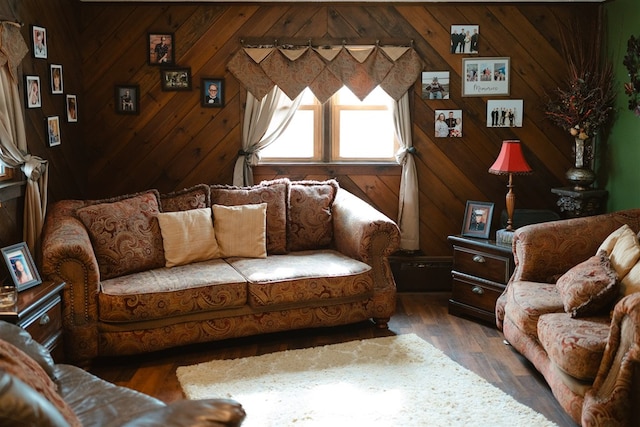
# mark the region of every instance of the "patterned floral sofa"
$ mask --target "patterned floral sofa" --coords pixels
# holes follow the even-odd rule
[[[576,422],[584,426],[631,426],[640,419],[640,271],[640,247],[637,234],[640,229],[640,208],[591,217],[570,219],[526,226],[516,230],[513,244],[516,269],[496,307],[497,324],[510,344],[530,361],[546,380],[558,401]]]
[[[383,328],[395,310],[396,288],[387,257],[399,247],[399,230],[395,223],[361,199],[339,187],[336,181],[291,181],[284,179],[264,182],[251,188],[203,184],[169,194],[160,194],[154,190],[101,201],[65,200],[50,206],[43,232],[43,274],[46,279],[67,282],[63,294],[63,327],[66,358],[83,366],[98,356],[124,355],[153,351],[176,346],[285,330],[346,324],[372,319]]]

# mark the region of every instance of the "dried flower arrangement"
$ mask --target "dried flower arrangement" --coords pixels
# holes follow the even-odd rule
[[[615,97],[613,81],[613,67],[609,61],[602,61],[600,57],[600,45],[599,40],[589,46],[580,41],[580,31],[573,30],[568,32],[574,36],[567,40],[561,30],[561,42],[563,50],[568,62],[567,89],[557,88],[555,92],[555,97],[550,97],[545,106],[545,114],[553,123],[566,130],[574,137],[584,140],[594,137],[603,126],[611,119]],[[591,33],[599,33],[597,29]]]
[[[636,38],[632,35],[628,41],[627,46],[627,52],[623,60],[623,64],[627,69],[629,74],[630,82],[624,84],[625,88],[625,93],[630,97],[628,105],[629,110],[633,111],[638,116],[640,116],[640,38]]]

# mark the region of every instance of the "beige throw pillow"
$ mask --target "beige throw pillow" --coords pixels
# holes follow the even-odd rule
[[[235,257],[266,258],[266,219],[267,203],[231,206],[212,205],[215,232],[222,258]]]
[[[597,251],[604,250],[607,254],[619,278],[623,279],[637,262],[640,258],[640,244],[636,235],[626,223],[621,227],[609,235],[601,245]]]
[[[185,211],[162,213],[157,214],[162,236],[166,263],[165,267],[170,267],[188,264],[194,262],[203,261],[221,257],[216,239],[210,208],[200,208]]]

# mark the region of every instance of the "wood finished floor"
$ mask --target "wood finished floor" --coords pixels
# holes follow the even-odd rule
[[[177,366],[194,364],[216,359],[228,359],[252,356],[291,349],[305,348],[367,338],[397,334],[414,333],[441,350],[461,365],[481,376],[522,403],[545,415],[548,419],[563,427],[577,426],[556,401],[544,380],[527,361],[509,346],[504,344],[502,334],[492,326],[448,314],[447,303],[450,294],[446,292],[428,293],[399,293],[397,313],[391,320],[388,330],[378,330],[369,322],[340,327],[316,329],[264,335],[184,347],[149,354],[96,360],[91,372],[106,380],[144,392],[167,402],[184,398],[175,374]]]

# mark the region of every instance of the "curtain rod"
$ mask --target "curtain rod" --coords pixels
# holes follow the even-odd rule
[[[344,47],[347,45],[372,46],[380,47],[381,46],[399,46],[414,47],[414,39],[404,43],[393,43],[381,45],[380,40],[376,40],[375,43],[359,43],[349,42],[343,39],[341,43],[319,43],[314,46],[310,38],[306,43],[279,43],[277,39],[274,39],[273,42],[266,42],[262,43],[258,41],[246,42],[242,38],[240,41],[241,46],[245,48],[282,48],[287,49],[307,47],[311,48],[315,47],[320,48],[328,48],[338,46]]]

